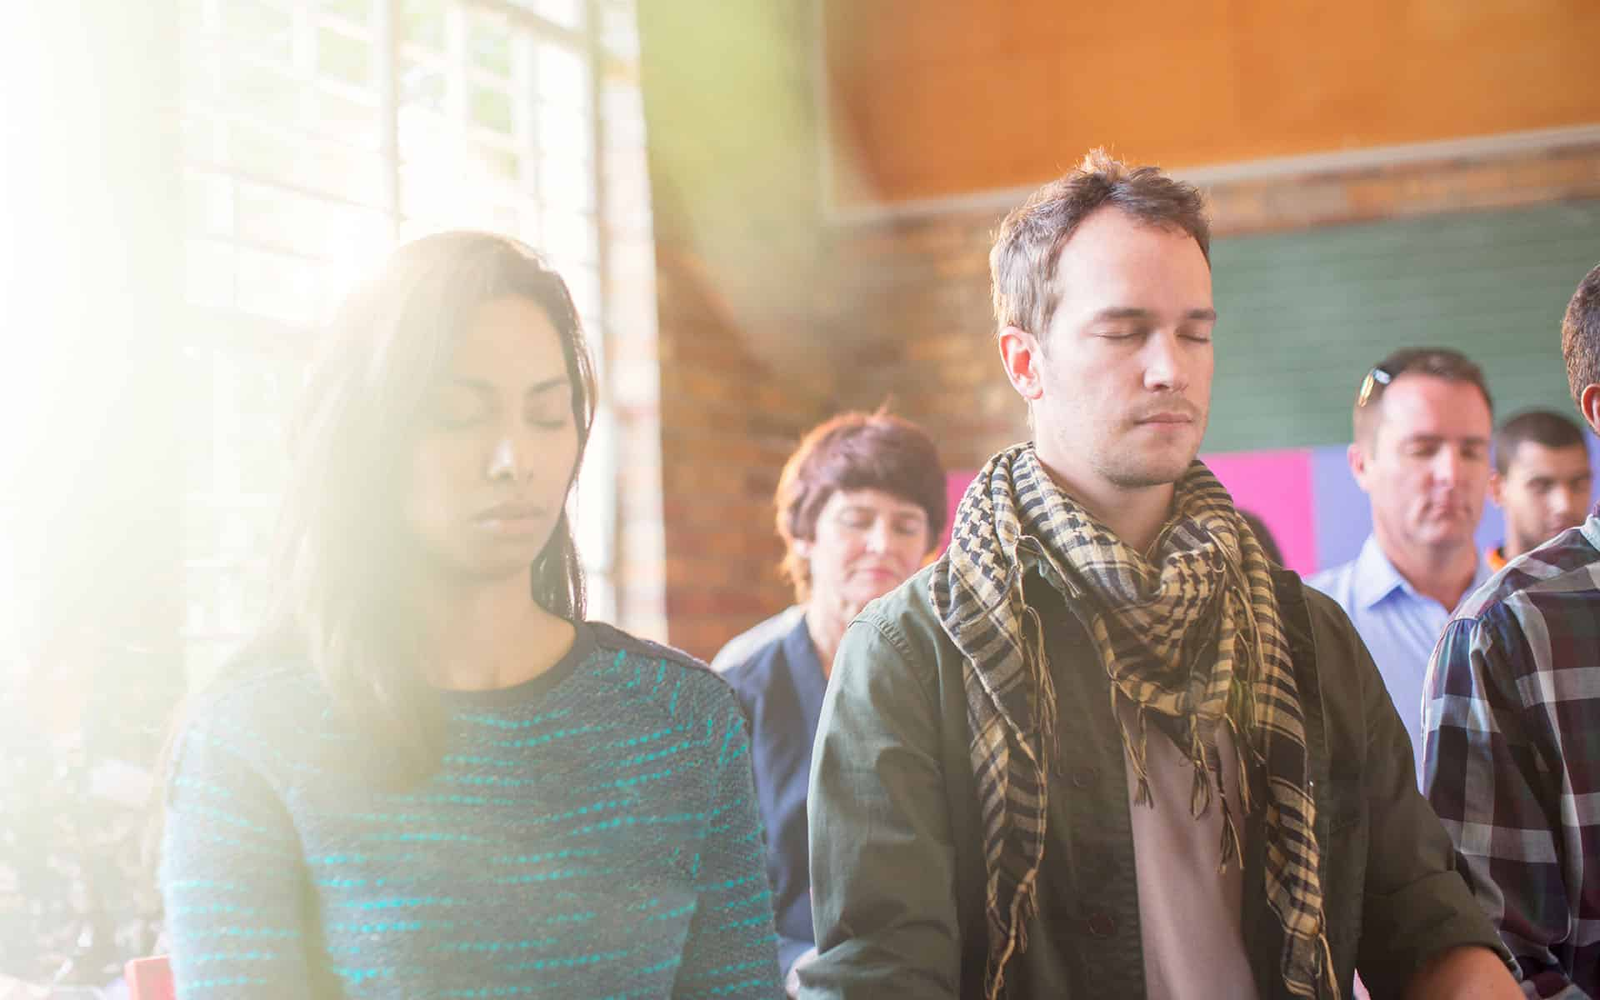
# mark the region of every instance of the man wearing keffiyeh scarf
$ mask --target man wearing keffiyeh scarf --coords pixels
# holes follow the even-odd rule
[[[1335,606],[1271,563],[1216,477],[1196,458],[1209,416],[1213,325],[1208,226],[1198,191],[1151,168],[1129,168],[1098,152],[1006,218],[990,255],[1000,354],[1007,379],[1027,404],[1033,439],[995,454],[965,492],[946,555],[860,613],[841,641],[818,725],[807,805],[817,958],[798,971],[804,1000],[974,1000],[1146,996],[1159,1000],[1343,1000],[1359,967],[1374,1000],[1505,1000],[1520,996],[1495,935],[1456,871],[1451,842],[1417,790],[1404,729],[1364,646]]]
[[[965,657],[972,760],[985,822],[985,855],[991,859],[987,905],[992,959],[991,988],[997,991],[1012,950],[1023,943],[1023,923],[1036,911],[1035,885],[1043,854],[1049,759],[1057,754],[1055,705],[1048,665],[1022,596],[1021,577],[1033,562],[1046,562],[1072,591],[1066,598],[1086,597],[1099,609],[1092,626],[1093,644],[1111,680],[1112,701],[1130,705],[1137,728],[1122,735],[1145,802],[1148,798],[1145,721],[1151,714],[1165,719],[1195,771],[1191,810],[1201,815],[1216,796],[1225,815],[1220,864],[1238,863],[1238,833],[1222,789],[1222,765],[1201,737],[1209,726],[1228,725],[1239,754],[1266,763],[1269,798],[1268,903],[1285,928],[1283,978],[1295,996],[1339,996],[1327,952],[1300,705],[1265,554],[1225,492],[1203,464],[1195,461],[1176,486],[1172,512],[1147,558],[1129,547],[1051,481],[1031,447],[1015,446],[993,457],[971,484],[956,517],[960,527],[931,578],[932,602],[944,630]],[[1249,761],[1242,759],[1237,774],[1249,774]],[[1239,789],[1249,810],[1247,781]]]

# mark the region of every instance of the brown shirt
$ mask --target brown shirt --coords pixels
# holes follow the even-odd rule
[[[1224,811],[1215,799],[1198,819],[1190,813],[1194,768],[1168,737],[1152,726],[1148,731],[1146,759],[1152,802],[1143,806],[1136,802],[1138,783],[1131,762],[1126,769],[1133,839],[1142,949],[1148,1000],[1210,1000],[1221,997],[1255,1000],[1257,993],[1242,932],[1242,868],[1238,857],[1220,870]],[[1222,762],[1224,787],[1241,841],[1246,828],[1239,792],[1237,758],[1227,726],[1218,726],[1211,733]],[[1131,723],[1132,709],[1123,709],[1124,717]]]

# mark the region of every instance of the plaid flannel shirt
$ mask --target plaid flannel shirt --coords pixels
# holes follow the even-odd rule
[[[1436,647],[1425,684],[1425,793],[1457,846],[1463,873],[1518,964],[1527,997],[1600,997],[1600,692],[1600,508],[1584,523],[1508,564],[1463,604]]]

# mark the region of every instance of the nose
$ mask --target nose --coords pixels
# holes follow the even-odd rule
[[[868,532],[866,540],[868,550],[876,554],[883,554],[889,550],[890,542],[890,527],[886,518],[877,518],[873,522]]]
[[[1183,368],[1176,332],[1172,330],[1163,330],[1151,334],[1146,341],[1144,353],[1144,383],[1146,388],[1152,391],[1180,391],[1187,388],[1187,377]]]
[[[1454,447],[1440,447],[1430,467],[1433,480],[1440,485],[1448,487],[1455,485],[1459,480],[1463,465],[1463,458]]]
[[[510,434],[500,437],[491,451],[487,467],[487,476],[491,481],[505,479],[515,482],[520,478],[519,472],[518,449]]]
[[[1578,519],[1577,514],[1587,506],[1588,496],[1586,491],[1580,495],[1579,491],[1569,486],[1558,486],[1550,492],[1550,510],[1556,517],[1565,517],[1569,519]]]

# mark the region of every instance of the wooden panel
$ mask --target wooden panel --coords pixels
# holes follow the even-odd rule
[[[835,199],[841,205],[907,200],[1034,184],[1060,173],[1092,145],[1107,144],[1128,158],[1183,167],[1600,122],[1600,93],[1590,66],[1600,46],[1600,3],[1586,0],[1355,0],[1335,5],[1302,0],[1205,0],[1156,2],[1137,8],[1023,0],[997,5],[971,0],[823,0]]]
[[[1527,406],[1543,406],[1576,415],[1567,390],[1560,348],[1560,320],[1578,280],[1600,260],[1600,201],[1510,211],[1457,214],[1216,241],[1212,252],[1218,320],[1212,418],[1204,449],[1226,451],[1341,443],[1350,440],[1350,410],[1360,378],[1381,358],[1401,346],[1441,345],[1460,349],[1485,369],[1500,417]]]

